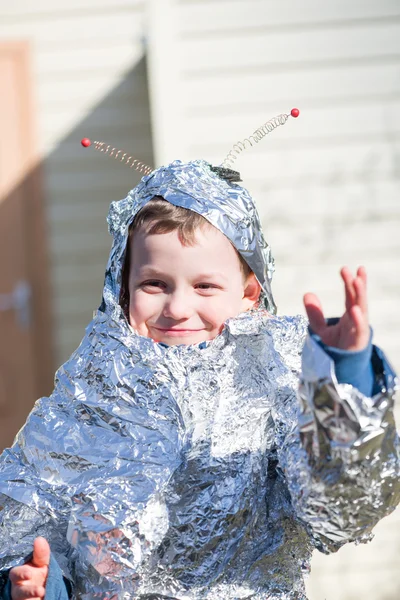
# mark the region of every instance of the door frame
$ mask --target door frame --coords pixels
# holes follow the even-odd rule
[[[37,398],[50,393],[53,385],[54,375],[53,328],[52,303],[50,291],[50,278],[47,233],[46,210],[43,187],[43,173],[41,159],[37,151],[37,140],[36,127],[37,115],[33,95],[34,82],[31,64],[32,52],[31,45],[26,41],[1,41],[0,46],[0,55],[12,61],[12,73],[18,99],[15,108],[15,125],[18,129],[18,142],[17,166],[15,162],[15,149],[13,147],[14,157],[10,157],[10,166],[13,170],[13,178],[8,181],[0,199],[0,208],[2,203],[12,202],[14,194],[22,198],[23,212],[21,223],[24,242],[23,246],[25,271],[25,277],[31,291],[30,316],[30,338],[33,350],[32,354],[33,384],[33,397],[24,399],[28,412]],[[7,171],[7,153],[2,153],[3,158]],[[7,149],[7,138],[3,142]],[[9,433],[14,435],[16,431]]]

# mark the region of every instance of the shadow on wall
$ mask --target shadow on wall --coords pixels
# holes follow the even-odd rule
[[[84,137],[107,142],[120,148],[149,165],[153,166],[153,155],[146,64],[145,56],[126,75],[58,144],[55,148],[0,204],[0,371],[0,450],[9,445],[38,397],[49,394],[52,389],[55,368],[64,361],[78,345],[95,309],[100,305],[104,273],[111,242],[107,229],[106,218],[110,202],[124,197],[139,182],[141,174],[91,148],[83,149],[79,141]],[[29,322],[21,323],[22,309],[14,309],[17,302],[30,306]],[[18,282],[25,282],[31,299],[17,298]],[[13,306],[4,306],[11,298]]]

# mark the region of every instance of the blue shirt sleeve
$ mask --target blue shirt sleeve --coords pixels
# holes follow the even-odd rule
[[[310,335],[334,362],[336,376],[339,383],[345,383],[350,384],[356,388],[363,394],[370,397],[380,390],[375,381],[374,371],[372,361],[372,328],[371,331],[369,341],[365,349],[358,351],[350,351],[328,346],[322,342],[321,338],[309,328]],[[328,319],[328,324],[333,324],[337,322],[337,319]]]
[[[48,574],[46,585],[46,589],[45,600],[69,600],[70,597],[69,590],[67,590],[67,584],[64,578],[61,570],[56,560],[51,555]],[[11,582],[8,580],[1,597],[2,600],[11,600]]]

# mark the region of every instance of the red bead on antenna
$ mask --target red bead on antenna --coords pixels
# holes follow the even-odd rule
[[[299,116],[300,112],[298,108],[293,108],[290,113],[292,117],[297,118]]]
[[[146,175],[150,174],[154,169],[136,159],[127,153],[101,141],[94,141],[93,145],[95,149],[109,155],[111,157],[117,158],[122,162],[142,173]],[[92,145],[91,139],[87,138],[83,138],[81,141],[81,145],[86,148]]]

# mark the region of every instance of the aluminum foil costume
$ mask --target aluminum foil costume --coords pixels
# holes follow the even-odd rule
[[[377,349],[372,360],[382,391],[370,399],[349,385],[338,385],[331,360],[308,335],[305,318],[276,317],[270,286],[273,264],[251,196],[244,188],[223,178],[202,160],[186,164],[177,161],[150,174],[123,201],[112,204],[108,221],[114,240],[108,264],[102,303],[77,350],[58,372],[52,397],[39,399],[12,448],[4,452],[0,466],[0,569],[22,563],[38,534],[46,537],[66,577],[74,582],[74,598],[214,600],[243,599],[264,600],[305,599],[302,574],[315,546],[325,552],[334,551],[347,541],[368,541],[373,525],[396,506],[399,496],[396,434],[392,414],[394,375]],[[263,288],[264,306],[229,320],[219,337],[203,345],[165,347],[132,331],[119,306],[121,275],[129,225],[137,211],[156,194],[203,215],[233,242],[255,273]],[[301,354],[305,342],[300,390]]]

